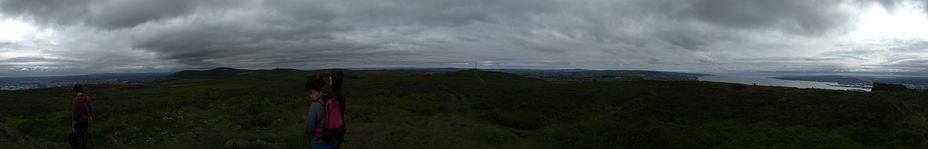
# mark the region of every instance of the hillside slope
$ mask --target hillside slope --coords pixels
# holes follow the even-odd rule
[[[872,93],[756,86],[692,81],[607,81],[580,83],[555,83],[503,73],[474,70],[432,74],[381,71],[352,71],[345,80],[348,99],[346,118],[349,127],[346,143],[349,148],[816,148],[928,148],[928,125],[925,118],[927,93],[922,91],[878,92]],[[94,133],[92,145],[104,148],[186,148],[252,146],[291,148],[306,148],[309,138],[303,133],[302,118],[309,104],[302,89],[303,80],[315,72],[292,70],[260,70],[218,78],[198,77],[158,82],[142,85],[88,85],[87,89],[93,98],[96,114],[91,128]],[[65,88],[51,88],[0,93],[0,146],[16,148],[60,148],[65,146],[68,127],[70,91]]]

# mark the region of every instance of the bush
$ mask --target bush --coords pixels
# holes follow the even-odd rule
[[[431,114],[448,111],[449,107],[445,103],[438,101],[434,101],[415,98],[417,96],[407,96],[409,97],[399,99],[396,101],[398,106],[402,109],[413,112],[424,114]]]
[[[245,140],[241,139],[231,139],[225,143],[224,148],[229,149],[277,149],[281,148],[272,143],[267,142],[259,139],[258,140],[250,141]]]
[[[507,111],[495,111],[486,114],[485,118],[490,121],[507,127],[514,128],[529,130],[534,130],[542,127],[543,117],[540,113],[532,111],[517,111],[513,112]]]

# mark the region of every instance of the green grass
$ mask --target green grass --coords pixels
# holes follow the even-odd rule
[[[348,125],[346,146],[350,148],[923,148],[928,147],[928,123],[925,118],[928,93],[916,91],[870,93],[742,85],[692,81],[608,81],[577,83],[554,83],[502,73],[469,70],[452,73],[434,74],[418,74],[376,71],[354,71],[344,80],[348,98],[346,117]],[[268,70],[216,79],[186,79],[155,82],[144,85],[90,85],[86,87],[93,100],[96,114],[91,129],[94,139],[91,145],[100,148],[223,148],[231,144],[265,144],[285,148],[307,148],[309,137],[303,133],[302,116],[310,103],[302,89],[303,80],[315,72],[288,70]],[[71,92],[66,87],[28,90],[0,92],[0,146],[7,148],[59,148],[66,147]]]

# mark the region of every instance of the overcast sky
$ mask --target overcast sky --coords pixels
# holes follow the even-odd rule
[[[118,72],[142,72],[229,67],[258,69],[271,68],[317,69],[322,68],[431,67],[473,67],[475,62],[480,68],[532,68],[639,69],[698,72],[737,71],[867,71],[928,72],[928,4],[926,0],[893,1],[889,0],[265,0],[0,0],[0,76],[55,75]]]

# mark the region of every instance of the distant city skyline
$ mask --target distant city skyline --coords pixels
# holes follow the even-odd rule
[[[928,74],[928,1],[920,0],[570,0],[288,0],[0,0],[0,77],[73,75],[103,73],[159,72],[222,67],[252,69],[293,68],[297,69],[426,67],[483,68],[650,70],[683,72],[782,71],[835,72],[894,72]]]

